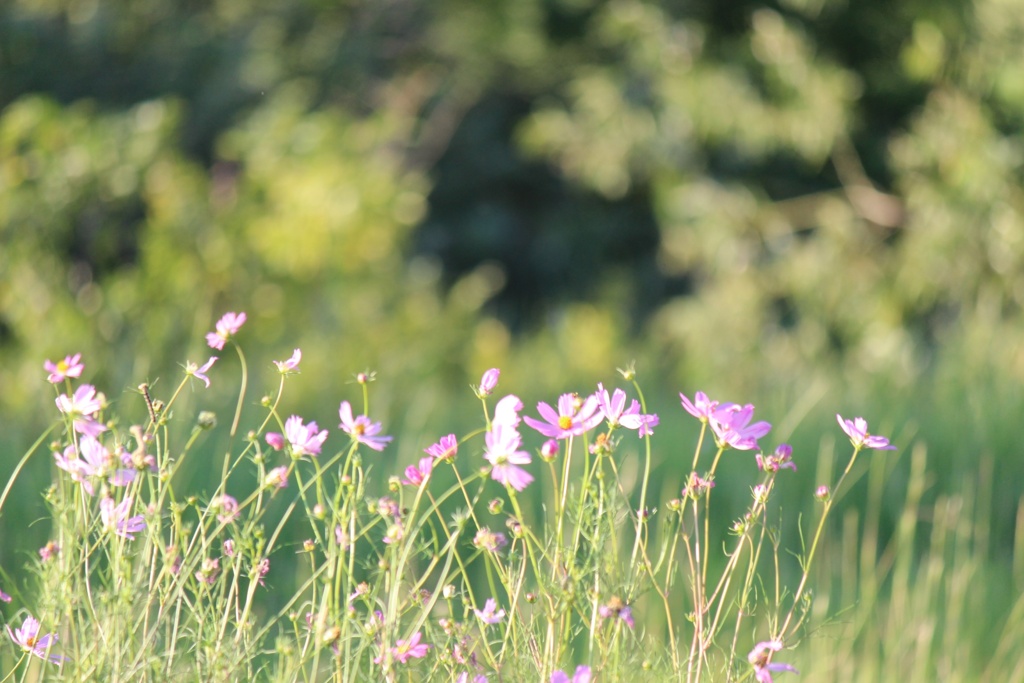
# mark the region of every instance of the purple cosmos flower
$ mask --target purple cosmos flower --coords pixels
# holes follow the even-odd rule
[[[469,672],[463,672],[456,678],[456,683],[470,683]],[[472,683],[487,683],[487,679],[486,675],[482,674],[477,674],[472,678]]]
[[[631,607],[625,604],[620,598],[614,596],[608,600],[607,604],[599,606],[598,613],[602,618],[620,618],[629,628],[634,628],[635,623],[632,614]]]
[[[9,603],[12,601],[12,597],[1,590],[0,591],[0,601],[7,602],[5,603]]]
[[[517,491],[522,491],[535,479],[527,471],[517,466],[531,463],[531,458],[528,452],[520,450],[521,436],[515,429],[500,424],[492,426],[492,430],[485,435],[485,452],[484,456],[492,465],[491,478],[501,483],[512,487]]]
[[[41,561],[45,562],[59,555],[61,546],[54,541],[50,541],[38,551]]]
[[[734,404],[728,403],[720,405],[718,401],[711,401],[704,392],[698,391],[695,395],[695,399],[693,403],[682,393],[679,394],[683,408],[702,422],[708,422],[714,412],[720,408],[727,408]]]
[[[430,645],[426,644],[420,642],[422,637],[420,632],[416,632],[409,640],[397,640],[395,646],[390,649],[392,657],[400,663],[404,664],[411,658],[421,658],[426,656]]]
[[[546,423],[527,416],[523,418],[528,425],[543,435],[553,438],[562,439],[583,434],[593,428],[602,421],[604,416],[599,410],[599,403],[597,397],[593,395],[587,397],[582,403],[578,403],[578,397],[571,393],[561,394],[558,403],[558,409],[557,413],[549,404],[540,401],[537,406],[538,411]]]
[[[9,625],[5,626],[10,639],[28,653],[52,663],[60,664],[69,658],[55,654],[47,654],[48,650],[53,643],[57,642],[59,636],[55,633],[49,633],[39,637],[40,623],[29,614],[25,619],[21,627],[12,632]]]
[[[889,439],[881,436],[870,435],[867,431],[867,422],[861,417],[857,417],[852,420],[846,420],[837,414],[837,420],[845,433],[848,435],[855,449],[859,451],[863,448],[878,450],[896,450],[896,447],[890,443]]]
[[[263,486],[266,488],[275,488],[282,489],[288,486],[288,468],[284,466],[280,466],[274,468],[267,472],[264,479]]]
[[[269,444],[277,450],[282,448],[286,439],[290,447],[290,453],[293,458],[300,458],[305,455],[316,456],[320,454],[323,445],[328,435],[328,430],[318,431],[318,424],[314,421],[304,425],[301,417],[294,415],[285,421],[285,432],[283,436],[277,433],[268,433],[265,438]]]
[[[193,376],[204,382],[206,388],[209,388],[210,384],[210,380],[205,373],[209,370],[218,359],[218,356],[211,356],[207,362],[203,365],[201,367],[191,361],[187,361],[185,367],[185,372],[187,376]]]
[[[581,665],[576,668],[575,672],[571,678],[565,673],[559,670],[553,672],[550,679],[550,683],[590,683],[591,679],[591,668],[585,665]]]
[[[143,530],[146,524],[142,515],[128,517],[133,501],[129,498],[124,499],[120,504],[115,504],[112,498],[104,498],[100,503],[101,516],[104,527],[112,531],[116,534],[129,540],[134,540],[134,534]]]
[[[232,336],[236,334],[241,327],[246,321],[246,313],[227,312],[217,322],[215,326],[215,332],[207,333],[206,340],[209,347],[219,350],[223,350],[225,344]]]
[[[607,390],[599,382],[597,396],[601,412],[611,427],[621,426],[629,429],[638,430],[638,436],[642,437],[653,434],[653,428],[659,424],[659,416],[640,414],[640,403],[634,399],[628,409],[625,407],[626,395],[622,389],[616,389],[610,397]]]
[[[752,450],[758,448],[757,440],[767,434],[772,426],[767,422],[763,421],[750,425],[755,407],[751,404],[741,406],[734,404],[727,404],[714,411],[709,418],[709,422],[715,435],[719,447],[731,447],[738,450]]]
[[[494,416],[492,420],[492,425],[503,425],[510,428],[517,429],[520,423],[519,413],[522,409],[523,405],[519,398],[510,394],[499,400],[494,409]]]
[[[297,372],[297,368],[301,360],[302,355],[300,349],[294,349],[292,356],[288,359],[284,361],[273,361],[281,374],[287,374]]]
[[[85,384],[79,387],[72,396],[61,395],[56,398],[56,405],[61,412],[71,417],[75,431],[95,437],[106,430],[105,426],[97,422],[93,416],[101,410],[105,401],[105,396],[97,391],[92,385]]]
[[[792,447],[788,444],[783,443],[778,446],[772,455],[764,456],[761,454],[756,455],[755,459],[760,470],[771,472],[777,472],[784,468],[790,468],[795,472],[797,469],[791,458],[792,452]]]
[[[339,410],[339,414],[341,421],[339,427],[351,436],[354,441],[365,444],[373,450],[382,451],[393,437],[389,436],[379,436],[382,429],[381,422],[372,422],[367,416],[363,415],[353,418],[351,406],[348,401],[342,401]]]
[[[506,613],[504,609],[497,610],[497,604],[494,598],[488,598],[485,603],[484,610],[478,610],[474,609],[476,616],[482,620],[486,624],[491,625],[499,623],[505,617]]]
[[[435,461],[446,461],[451,462],[455,458],[458,448],[458,442],[455,434],[450,434],[440,438],[438,442],[425,449],[424,452],[433,457]]]
[[[496,368],[488,369],[482,376],[479,387],[476,388],[476,393],[478,397],[483,398],[489,396],[496,387],[500,376],[500,370]]]
[[[79,441],[78,453],[76,454],[74,444],[69,445],[62,454],[54,452],[57,466],[70,473],[72,480],[81,483],[84,490],[92,496],[95,491],[91,478],[101,478],[106,476],[111,485],[120,487],[128,485],[135,479],[136,473],[133,469],[115,468],[115,460],[107,449],[94,437],[84,434]]]
[[[72,356],[68,356],[56,363],[46,360],[44,364],[44,369],[49,372],[48,381],[55,384],[63,381],[67,378],[79,378],[84,370],[84,364],[80,363],[81,353]]]
[[[417,466],[408,466],[405,471],[406,479],[403,483],[417,487],[421,485],[428,479],[433,467],[434,462],[434,458],[430,457],[420,459]]]
[[[748,656],[748,660],[755,668],[755,679],[760,683],[773,683],[772,672],[789,671],[799,673],[792,665],[770,662],[771,655],[782,649],[783,645],[779,640],[759,642]]]

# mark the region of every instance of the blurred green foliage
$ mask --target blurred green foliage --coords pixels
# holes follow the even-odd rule
[[[0,7],[0,412],[5,416],[4,461],[10,463],[52,416],[52,395],[42,380],[42,360],[82,351],[92,380],[115,398],[144,380],[173,379],[179,363],[206,359],[202,336],[224,310],[246,310],[254,397],[265,391],[270,360],[304,349],[292,408],[328,425],[340,399],[359,396],[346,382],[364,368],[380,371],[374,408],[412,441],[393,457],[407,462],[438,426],[471,424],[466,386],[490,365],[504,368],[503,386],[531,400],[613,379],[612,369],[634,358],[666,425],[676,391],[702,388],[722,399],[764,402],[782,421],[782,434],[813,452],[834,411],[868,415],[881,432],[926,437],[941,485],[954,486],[980,455],[994,455],[1001,473],[992,496],[997,519],[1010,520],[1019,495],[1012,482],[1024,474],[1013,434],[1024,370],[1024,254],[1022,4],[1018,0],[844,1],[439,0],[218,0],[210,3],[109,0],[13,0]],[[215,384],[208,402],[231,393]],[[994,533],[1013,534],[1007,520]]]

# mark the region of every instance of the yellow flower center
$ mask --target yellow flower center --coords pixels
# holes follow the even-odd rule
[[[558,421],[559,428],[563,430],[567,430],[572,427],[573,422],[571,416],[561,416]]]

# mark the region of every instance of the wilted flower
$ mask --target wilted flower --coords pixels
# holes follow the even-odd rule
[[[779,640],[759,642],[748,656],[748,660],[753,666],[755,670],[755,679],[760,683],[773,683],[772,672],[789,671],[799,673],[792,665],[770,662],[771,655],[782,649],[783,645]]]
[[[218,350],[223,350],[225,344],[232,336],[236,334],[241,327],[246,321],[246,313],[227,312],[217,322],[215,326],[215,332],[208,333],[206,337],[207,345]]]
[[[288,359],[284,361],[273,361],[281,374],[287,374],[297,372],[297,368],[301,360],[302,355],[300,349],[294,349],[292,356]]]
[[[219,558],[210,558],[208,557],[203,559],[200,569],[195,572],[195,577],[198,581],[213,585],[220,570],[219,563]]]
[[[235,555],[235,543],[233,539],[226,539],[223,543],[222,548],[223,554],[227,557],[232,559]]]
[[[492,532],[488,527],[481,527],[477,532],[473,540],[473,545],[478,548],[492,552],[496,552],[508,544],[506,536],[500,532]]]
[[[280,466],[274,468],[267,472],[263,484],[264,488],[275,488],[282,489],[287,487],[288,468],[284,466]]]
[[[504,609],[497,610],[497,604],[494,598],[488,598],[485,603],[484,610],[474,610],[476,616],[482,620],[485,624],[492,625],[498,623],[505,617],[506,613]]]
[[[187,376],[193,376],[203,381],[207,389],[210,385],[210,381],[205,373],[209,370],[218,359],[218,356],[211,356],[209,360],[203,365],[199,367],[194,363],[190,361],[186,362],[185,371]]]
[[[79,353],[72,356],[68,356],[56,363],[46,360],[44,364],[44,369],[50,373],[47,379],[50,382],[55,384],[63,381],[67,378],[79,378],[84,370],[84,365],[80,362],[81,358],[81,354]]]
[[[9,625],[5,626],[8,634],[12,641],[28,653],[52,663],[59,664],[69,658],[61,655],[47,653],[52,644],[58,641],[59,636],[55,633],[50,633],[40,636],[39,632],[40,626],[39,622],[31,616],[26,616],[22,626],[13,632]]]
[[[761,454],[754,456],[759,469],[770,472],[777,472],[784,468],[790,468],[795,472],[797,469],[791,458],[792,452],[792,447],[788,444],[783,443],[778,446],[772,455],[764,456]]]
[[[603,415],[599,410],[598,398],[592,394],[580,402],[578,395],[567,393],[559,396],[557,412],[546,402],[538,402],[537,409],[544,421],[538,420],[527,416],[523,418],[531,427],[543,435],[561,440],[574,436],[578,436],[593,428],[602,421]]]
[[[857,417],[852,420],[846,420],[837,414],[837,420],[845,433],[848,435],[854,448],[859,451],[863,448],[878,450],[896,450],[896,447],[890,443],[889,439],[881,436],[870,435],[867,431],[867,423],[865,419],[861,417]]]
[[[365,444],[376,451],[382,451],[393,437],[389,436],[378,436],[382,430],[381,422],[373,422],[365,415],[353,417],[351,406],[348,401],[342,401],[339,410],[339,414],[341,421],[339,427],[351,436],[354,441]]]

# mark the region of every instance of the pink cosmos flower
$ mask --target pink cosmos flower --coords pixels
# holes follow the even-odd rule
[[[479,387],[476,388],[476,393],[479,398],[483,398],[489,396],[496,387],[500,376],[500,370],[496,368],[492,368],[483,373],[481,378]]]
[[[71,417],[75,431],[95,437],[106,430],[105,426],[96,421],[94,417],[103,407],[105,396],[97,391],[92,385],[85,384],[78,387],[72,396],[61,395],[56,398],[56,405],[61,412]]]
[[[456,683],[470,683],[469,672],[463,672],[456,678]],[[487,683],[487,679],[486,675],[482,674],[477,674],[472,678],[472,683]]]
[[[553,672],[550,679],[550,683],[590,683],[591,679],[591,668],[585,665],[579,665],[571,678],[565,673],[559,670]]]
[[[434,458],[429,457],[419,459],[418,466],[408,466],[405,471],[406,479],[403,483],[412,486],[418,487],[424,483],[429,477],[433,467],[434,462]]]
[[[495,407],[492,421],[492,425],[503,425],[513,429],[517,429],[520,423],[520,419],[519,412],[523,409],[523,404],[517,396],[510,394],[499,400]]]
[[[867,431],[867,422],[861,417],[857,417],[852,420],[846,420],[838,414],[836,416],[839,423],[844,432],[848,435],[855,449],[859,451],[864,448],[879,450],[896,450],[896,447],[890,443],[889,439],[881,436],[870,435]]]
[[[506,613],[504,609],[497,610],[497,604],[494,598],[488,598],[485,603],[484,610],[478,610],[474,609],[476,616],[482,620],[486,624],[491,625],[499,623],[505,617]]]
[[[782,469],[787,468],[797,471],[796,465],[792,461],[792,447],[788,444],[783,443],[778,446],[772,455],[764,456],[761,454],[756,455],[755,459],[760,470],[771,472],[777,472]]]
[[[21,627],[12,632],[9,625],[5,626],[8,634],[12,641],[28,653],[52,663],[60,664],[69,658],[61,655],[47,653],[52,644],[57,642],[59,637],[56,633],[49,633],[39,637],[40,623],[30,615],[25,618]]]
[[[718,401],[711,401],[704,392],[698,391],[695,395],[695,399],[693,403],[682,393],[679,394],[683,408],[702,422],[708,422],[712,414],[720,408],[727,408],[734,404],[728,403],[720,405]]]
[[[53,541],[49,541],[47,544],[40,548],[38,552],[42,561],[46,562],[60,554],[60,545]]]
[[[47,380],[54,384],[62,382],[67,378],[79,378],[84,370],[84,364],[80,363],[81,353],[72,356],[68,356],[56,363],[46,360],[44,364],[44,369],[50,373]]]
[[[136,472],[131,469],[119,468],[115,466],[116,461],[107,449],[95,438],[86,434],[79,439],[78,453],[76,453],[74,444],[69,445],[62,453],[54,453],[57,466],[70,474],[72,481],[81,483],[83,488],[89,495],[94,495],[95,489],[91,479],[107,477],[109,483],[113,486],[121,487],[126,486],[136,478]]]
[[[632,614],[631,607],[624,603],[620,598],[613,596],[609,600],[607,604],[599,606],[598,613],[602,618],[620,618],[629,628],[634,628],[635,623]]]
[[[578,397],[571,393],[561,394],[558,403],[558,409],[557,413],[549,404],[540,401],[537,406],[538,411],[545,422],[527,416],[523,418],[531,427],[543,435],[561,440],[573,436],[578,436],[595,427],[601,422],[604,416],[599,410],[599,403],[597,397],[593,395],[589,396],[578,404]]]
[[[799,673],[793,666],[786,664],[769,662],[772,655],[783,648],[783,644],[778,640],[759,642],[748,656],[748,660],[755,668],[755,679],[760,683],[773,683],[772,672],[789,671]]]
[[[272,432],[267,434],[265,438],[269,444],[277,450],[283,448],[286,439],[290,447],[290,453],[293,458],[300,458],[305,455],[316,456],[320,454],[323,445],[328,435],[328,430],[318,431],[318,424],[314,421],[304,425],[301,417],[294,415],[286,419],[284,435]]]
[[[275,488],[282,489],[287,487],[288,483],[288,468],[284,466],[280,466],[274,468],[267,472],[263,484],[264,488]]]
[[[455,458],[458,448],[458,442],[454,433],[440,438],[438,442],[430,446],[423,451],[432,456],[436,462],[445,461],[451,462]]]
[[[218,356],[211,356],[205,364],[199,367],[194,363],[190,361],[186,362],[185,371],[187,376],[193,376],[204,382],[206,388],[209,388],[210,384],[210,380],[205,373],[209,370],[218,359]]]
[[[485,452],[484,456],[492,465],[491,478],[518,491],[525,489],[534,479],[528,472],[517,466],[531,463],[531,458],[528,452],[520,450],[521,436],[515,429],[500,424],[492,426],[492,430],[485,435]]]
[[[7,602],[5,603],[9,603],[12,601],[12,597],[1,590],[0,591],[0,601]]]
[[[103,526],[118,535],[129,540],[134,540],[134,534],[143,530],[146,526],[144,517],[140,515],[129,517],[132,504],[132,500],[128,497],[119,504],[115,504],[112,498],[104,498],[100,503],[100,509]]]
[[[416,632],[408,641],[402,640],[397,640],[395,646],[390,649],[392,657],[397,661],[404,664],[411,658],[421,658],[426,656],[430,645],[426,644],[420,642],[422,637],[420,632]]]
[[[300,349],[295,349],[291,357],[285,361],[273,361],[274,363],[282,374],[286,374],[296,372],[302,356]]]
[[[341,421],[339,427],[351,436],[354,441],[364,444],[376,451],[382,451],[393,437],[389,436],[378,436],[382,430],[381,422],[372,422],[365,414],[354,418],[351,407],[348,401],[342,401],[339,410],[339,414]]]
[[[491,552],[496,552],[508,544],[506,536],[500,532],[492,532],[488,527],[481,527],[477,532],[473,540],[473,545],[478,548]]]
[[[222,523],[227,523],[232,521],[237,518],[239,506],[237,500],[232,496],[225,494],[219,494],[210,501],[208,510],[216,513],[218,521]]]
[[[207,333],[206,340],[209,347],[219,350],[223,350],[225,343],[234,335],[238,332],[241,327],[246,321],[246,313],[227,312],[217,322],[215,326],[215,332]]]
[[[763,421],[750,425],[754,410],[754,406],[750,404],[741,407],[735,404],[722,405],[709,416],[709,423],[715,435],[717,444],[721,447],[731,447],[738,450],[752,450],[758,448],[757,440],[767,434],[771,428],[770,423]]]

